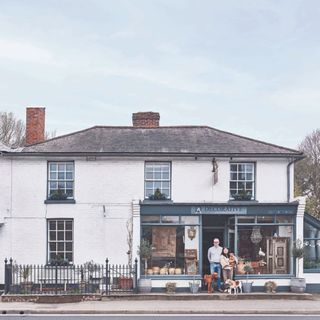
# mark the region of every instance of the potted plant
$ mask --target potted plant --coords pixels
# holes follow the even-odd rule
[[[277,283],[273,281],[267,281],[268,282],[265,282],[264,286],[266,294],[267,293],[276,293],[277,285]]]
[[[252,193],[250,191],[242,190],[237,193],[233,195],[234,200],[241,201],[248,201],[252,199]]]
[[[162,193],[161,192],[159,188],[157,188],[154,193],[155,194],[150,195],[149,198],[151,200],[166,200],[167,198],[166,194]]]
[[[18,267],[18,272],[20,279],[21,291],[22,289],[23,293],[29,293],[32,291],[33,283],[30,278],[31,278],[32,274],[32,270],[31,266],[27,265],[22,266]]]
[[[291,278],[290,283],[290,288],[292,292],[297,293],[301,293],[305,292],[306,288],[306,279],[301,277],[299,277],[299,270],[300,260],[304,257],[305,253],[303,242],[299,239],[293,243],[292,251],[291,252],[293,257],[296,258],[296,264],[297,268],[296,277]]]
[[[246,282],[242,282],[242,286],[244,294],[245,293],[251,293],[252,289],[253,280],[249,282],[249,273],[253,271],[253,270],[252,266],[250,262],[246,262],[244,265],[243,270],[246,274]]]
[[[176,282],[167,282],[165,286],[166,286],[166,293],[175,293],[176,291]]]
[[[151,259],[153,247],[149,240],[142,238],[144,239],[141,239],[140,245],[138,248],[137,254],[139,255],[142,261],[144,261],[144,278],[140,278],[138,284],[139,291],[144,293],[151,292],[152,287],[152,283],[151,279],[147,279],[146,277],[148,266],[148,259]]]
[[[49,199],[52,200],[65,200],[69,197],[68,196],[63,190],[59,189],[58,190],[52,191],[49,196]]]
[[[193,294],[198,293],[200,284],[199,283],[198,281],[195,281],[195,277],[193,277],[193,281],[191,282],[189,282],[189,288],[191,293]]]
[[[100,275],[101,271],[101,265],[100,265],[92,260],[84,263],[84,271],[86,275],[86,280],[85,287],[87,292],[93,293],[97,293],[99,290],[99,284],[101,279]]]

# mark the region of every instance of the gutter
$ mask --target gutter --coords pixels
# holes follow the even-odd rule
[[[232,157],[243,158],[247,157],[262,158],[282,158],[293,157],[296,159],[303,159],[304,155],[299,153],[295,154],[281,153],[276,154],[274,153],[211,153],[173,152],[107,152],[6,152],[3,156],[12,157],[48,157],[52,156],[59,157],[84,157],[88,156],[103,157],[101,156],[109,157],[121,157],[125,156],[136,157],[170,157],[168,156],[175,157],[227,157],[234,158]]]

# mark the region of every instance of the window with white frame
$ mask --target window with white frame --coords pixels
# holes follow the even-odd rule
[[[171,198],[171,162],[145,162],[145,198],[153,200],[162,200]]]
[[[69,262],[73,262],[73,219],[50,219],[47,221],[48,229],[48,260],[49,262],[56,259],[61,260],[65,260]]]
[[[57,200],[74,199],[74,162],[70,161],[68,162],[48,162],[48,199],[53,200]]]
[[[254,195],[255,183],[254,179],[255,177],[254,169],[255,169],[254,163],[230,163],[230,198],[236,200],[250,200],[254,199]]]

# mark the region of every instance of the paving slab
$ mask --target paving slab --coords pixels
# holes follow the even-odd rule
[[[284,299],[262,300],[199,300],[133,300],[120,299],[116,300],[93,301],[59,304],[43,304],[20,302],[0,302],[0,314],[17,314],[21,313],[28,314],[297,314],[320,315],[320,306],[319,299],[309,300],[290,300]]]

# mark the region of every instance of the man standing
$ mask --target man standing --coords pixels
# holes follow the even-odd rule
[[[217,283],[218,289],[220,292],[224,292],[221,289],[221,280],[220,276],[221,272],[220,257],[222,253],[222,247],[218,245],[220,242],[218,238],[214,238],[216,239],[213,239],[213,246],[208,249],[208,258],[210,265],[210,271],[212,275],[215,271],[217,274]],[[212,285],[214,285],[214,282],[212,282]]]

